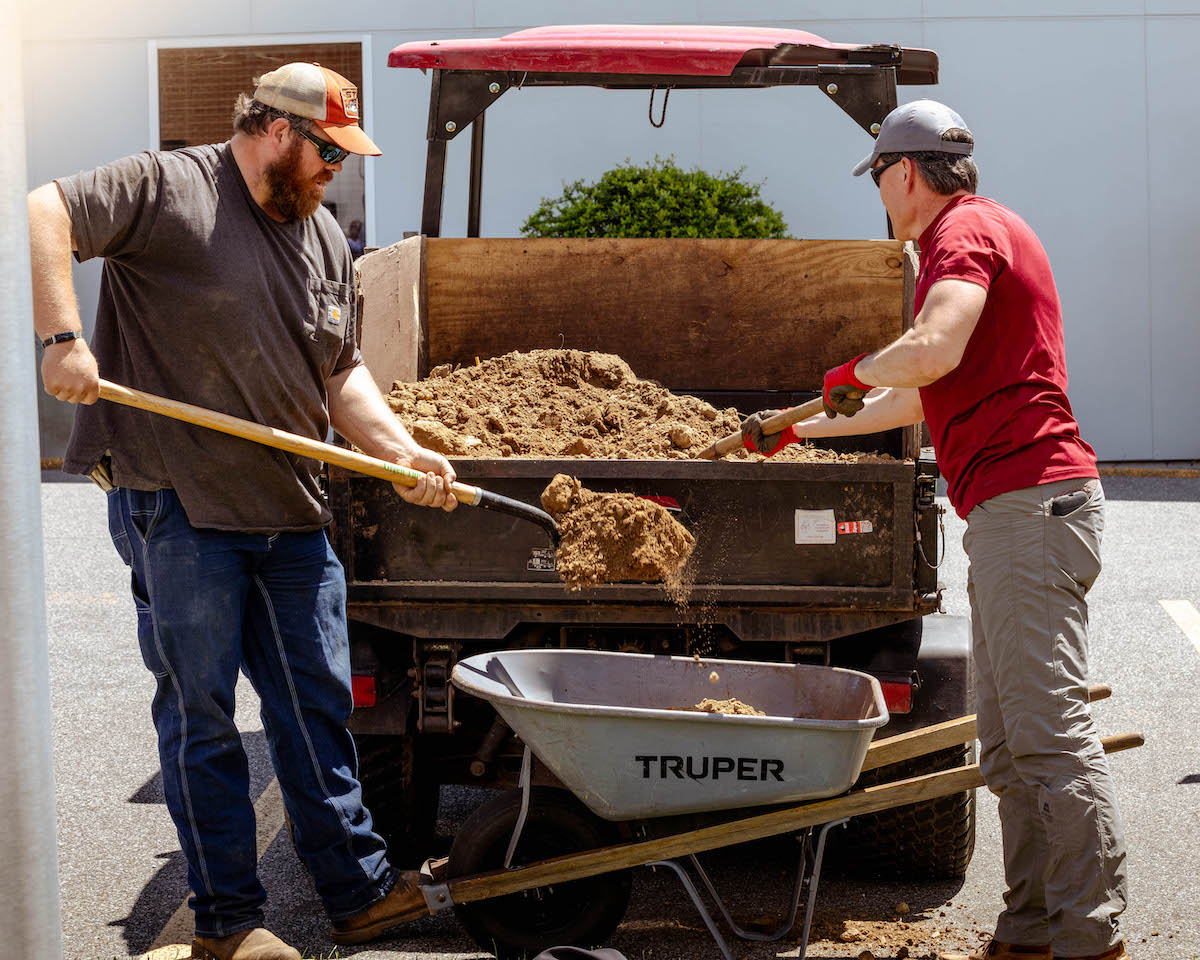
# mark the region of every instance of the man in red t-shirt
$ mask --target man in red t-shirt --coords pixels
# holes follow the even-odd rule
[[[1047,256],[1029,225],[999,203],[977,196],[973,138],[959,114],[936,102],[923,99],[897,108],[884,120],[873,150],[853,171],[872,174],[899,240],[917,240],[921,256],[913,328],[882,349],[856,358],[824,374],[825,413],[765,437],[761,422],[776,410],[753,415],[742,425],[746,446],[769,455],[799,438],[868,434],[927,421],[951,503],[968,524],[963,544],[970,560],[968,587],[976,668],[981,771],[998,799],[1008,889],[993,939],[969,958],[1090,958],[1116,960],[1127,957],[1117,922],[1126,905],[1125,847],[1115,794],[1087,698],[1087,593],[1099,572],[1104,503],[1093,450],[1082,438],[1068,402],[1061,308]]]

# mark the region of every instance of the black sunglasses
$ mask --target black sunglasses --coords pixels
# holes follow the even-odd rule
[[[874,167],[870,169],[871,176],[877,188],[880,188],[880,180],[884,171],[904,158],[898,157],[878,167]]]
[[[315,146],[320,157],[325,163],[334,164],[341,162],[349,156],[349,151],[314,136],[302,130],[296,130]]]

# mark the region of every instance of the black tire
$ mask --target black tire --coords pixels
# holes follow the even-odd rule
[[[835,874],[866,880],[934,880],[963,878],[975,848],[975,799],[974,790],[958,794],[852,818],[845,829],[831,831],[828,863]],[[860,777],[855,789],[960,766],[973,760],[974,748],[965,745],[867,772]]]
[[[364,804],[372,815],[373,829],[388,843],[388,858],[392,865],[406,869],[418,867],[425,859],[435,854],[435,834],[438,812],[439,784],[422,771],[421,756],[410,736],[388,736],[364,735],[355,738],[359,761],[359,780],[362,787]]]
[[[573,945],[588,948],[603,944],[618,926],[628,906],[632,884],[632,871],[624,870],[482,901],[457,905],[454,909],[463,927],[483,949],[493,952],[499,960],[518,960],[534,956],[550,946]],[[532,794],[526,823],[513,860],[514,865],[605,846],[620,839],[614,827],[593,814],[564,790],[536,788]],[[508,791],[477,809],[458,830],[449,854],[448,873],[453,878],[501,868],[521,806],[521,791]]]

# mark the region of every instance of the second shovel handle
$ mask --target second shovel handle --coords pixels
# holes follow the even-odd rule
[[[819,397],[807,402],[780,412],[763,422],[763,432],[767,435],[778,434],[788,427],[824,411],[823,399]],[[732,433],[711,445],[699,454],[699,458],[708,459],[717,459],[742,447],[743,443],[740,431]]]
[[[824,411],[824,402],[820,396],[800,405],[785,410],[763,421],[763,435],[772,435],[780,433],[788,427]]]

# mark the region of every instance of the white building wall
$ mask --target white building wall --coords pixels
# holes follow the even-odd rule
[[[441,0],[360,0],[331,7],[313,0],[212,0],[200,5],[127,0],[43,0],[27,4],[25,62],[31,185],[150,146],[148,42],[359,33],[369,36],[368,129],[385,154],[374,163],[374,205],[366,214],[377,244],[391,243],[420,225],[429,76],[386,67],[388,51],[406,40],[500,35],[522,27],[563,22],[738,23],[807,29],[834,41],[889,42],[935,48],[941,59],[941,83],[935,87],[901,87],[901,100],[927,96],[944,100],[962,113],[976,134],[982,191],[1015,209],[1033,225],[1049,252],[1063,301],[1073,404],[1085,435],[1104,459],[1200,459],[1200,379],[1192,373],[1200,348],[1197,218],[1200,196],[1191,167],[1200,152],[1200,134],[1192,120],[1193,52],[1200,41],[1200,2],[1182,0],[844,0],[740,0]],[[595,177],[618,161],[673,154],[680,163],[719,171],[743,167],[784,214],[793,235],[808,237],[882,236],[883,213],[870,181],[850,178],[849,167],[869,149],[869,137],[812,88],[672,94],[664,129],[648,126],[646,93],[582,89],[510,91],[488,112],[482,227],[483,235],[514,236],[541,196],[558,193],[564,180]],[[468,134],[450,143],[443,234],[465,233]],[[76,267],[82,307],[90,317],[98,285],[98,265]],[[47,430],[58,422],[49,400],[43,408]]]

